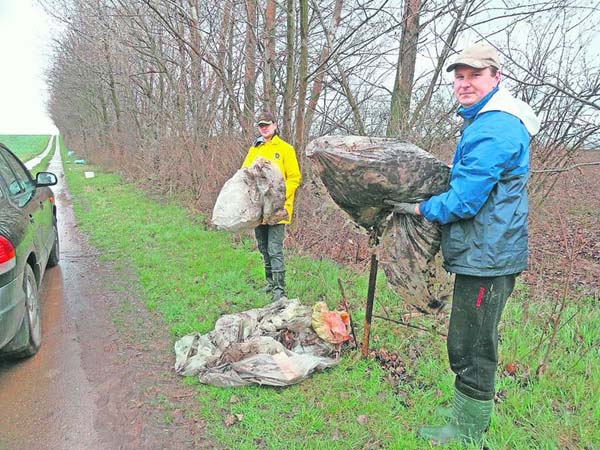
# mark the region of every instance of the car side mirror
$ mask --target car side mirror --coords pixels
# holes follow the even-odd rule
[[[56,176],[54,173],[48,172],[40,172],[36,174],[36,186],[38,187],[51,186],[56,185],[58,181]]]

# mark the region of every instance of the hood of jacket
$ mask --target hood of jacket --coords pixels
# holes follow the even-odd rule
[[[539,132],[541,123],[539,119],[533,110],[530,105],[512,96],[509,91],[503,88],[499,88],[497,93],[484,105],[479,114],[489,111],[502,111],[510,114],[518,118],[523,124],[531,136],[535,136]]]

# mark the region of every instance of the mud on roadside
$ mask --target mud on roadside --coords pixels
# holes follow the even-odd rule
[[[89,245],[87,238],[77,230],[77,226],[69,222],[62,227],[73,227],[62,231],[75,237],[84,254],[93,256],[77,259],[77,272],[68,288],[87,300],[81,303],[82,312],[76,325],[81,348],[82,365],[91,384],[96,392],[97,415],[94,426],[101,441],[110,449],[161,449],[178,450],[219,448],[205,437],[205,422],[198,416],[194,388],[184,386],[173,370],[174,354],[167,326],[159,315],[148,311],[132,287],[137,285],[134,275],[126,270],[119,270],[115,263],[99,262],[98,252]],[[118,266],[127,267],[122,261]]]

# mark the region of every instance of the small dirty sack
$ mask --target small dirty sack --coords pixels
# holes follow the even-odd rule
[[[311,327],[311,308],[303,305],[296,299],[284,298],[265,307],[223,316],[217,320],[214,330],[206,334],[194,333],[183,337],[175,343],[176,362],[175,369],[178,374],[185,376],[197,376],[202,383],[224,387],[241,386],[251,384],[279,386],[286,386],[298,383],[309,376],[312,372],[334,366],[338,363],[335,346],[319,338]]]
[[[449,297],[451,290],[451,278],[442,268],[439,252],[441,237],[440,226],[427,221],[421,217],[392,214],[390,206],[384,204],[384,199],[399,202],[420,202],[447,189],[449,178],[449,167],[429,153],[410,143],[395,139],[354,136],[325,136],[312,141],[307,147],[306,153],[332,198],[356,223],[370,232],[376,232],[381,238],[378,250],[379,261],[391,285],[406,302],[420,307],[437,305]]]
[[[350,339],[349,328],[350,327],[349,314],[345,311],[330,311],[324,302],[318,302],[313,306],[312,315],[312,327],[320,338],[328,342],[336,344],[340,344]]]
[[[213,209],[212,221],[214,225],[221,229],[232,231],[240,231],[246,229],[251,229],[262,223],[275,224],[288,218],[288,214],[284,207],[286,192],[285,184],[282,174],[271,161],[258,157],[250,167],[241,168],[225,183],[218,196]]]

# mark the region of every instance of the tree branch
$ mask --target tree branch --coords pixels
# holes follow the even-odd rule
[[[588,166],[596,166],[600,165],[600,161],[598,162],[580,163],[568,167],[562,168],[541,169],[535,170],[531,170],[531,173],[555,173],[564,172],[576,169],[581,167]]]

